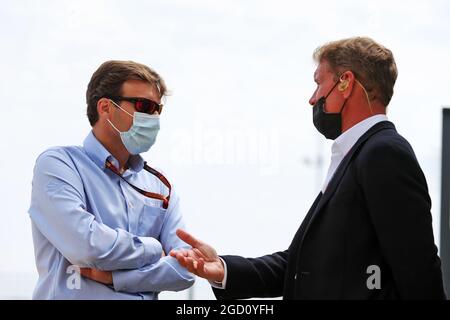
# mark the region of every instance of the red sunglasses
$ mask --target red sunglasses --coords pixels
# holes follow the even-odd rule
[[[154,114],[155,110],[159,114],[161,114],[163,106],[163,104],[159,104],[156,102],[149,99],[137,97],[133,97],[113,96],[109,96],[111,97],[106,97],[117,103],[119,101],[125,101],[133,103],[136,110],[136,111],[149,114]]]

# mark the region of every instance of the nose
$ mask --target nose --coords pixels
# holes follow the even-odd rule
[[[314,93],[309,100],[309,104],[312,106],[314,106],[315,102],[316,104],[316,98]]]

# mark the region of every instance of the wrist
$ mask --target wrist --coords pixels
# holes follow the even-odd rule
[[[222,284],[224,280],[225,273],[225,269],[223,260],[219,257],[217,263],[219,266],[219,272],[217,277],[213,281],[218,284]]]

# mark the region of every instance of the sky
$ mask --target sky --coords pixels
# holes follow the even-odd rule
[[[62,145],[80,145],[91,129],[86,116],[85,92],[92,73],[107,59],[131,60],[147,64],[163,76],[171,92],[166,101],[157,143],[143,156],[152,165],[163,169],[181,197],[183,211],[189,230],[199,238],[213,245],[220,254],[236,254],[253,257],[286,249],[302,220],[319,191],[329,164],[331,142],[325,140],[313,127],[311,106],[307,103],[314,90],[312,54],[315,48],[329,41],[354,36],[369,36],[393,51],[399,73],[392,100],[388,108],[388,117],[413,147],[427,179],[431,197],[435,242],[439,244],[440,189],[442,106],[450,106],[449,76],[450,72],[450,2],[443,0],[411,1],[361,1],[351,0],[329,1],[200,0],[128,1],[64,1],[0,0],[0,68],[2,75],[0,94],[2,117],[0,129],[0,195],[2,203],[0,233],[0,298],[30,298],[36,277],[28,207],[30,200],[32,172],[36,157],[48,147]],[[214,299],[213,294],[204,280],[198,279],[192,292],[162,293],[162,299]]]

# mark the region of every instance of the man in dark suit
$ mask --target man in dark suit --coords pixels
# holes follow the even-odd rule
[[[217,298],[226,299],[281,296],[285,299],[445,299],[440,262],[434,242],[430,209],[431,203],[424,175],[409,143],[397,133],[394,124],[387,120],[386,108],[390,101],[397,76],[397,68],[391,51],[369,38],[356,37],[328,43],[315,50],[314,57],[318,64],[314,77],[317,87],[310,100],[313,110],[313,122],[320,133],[333,141],[331,163],[324,185],[287,250],[257,258],[245,258],[238,256],[218,256],[214,249],[181,229],[177,236],[192,246],[191,250],[172,251],[171,255],[190,271],[210,281]]]

